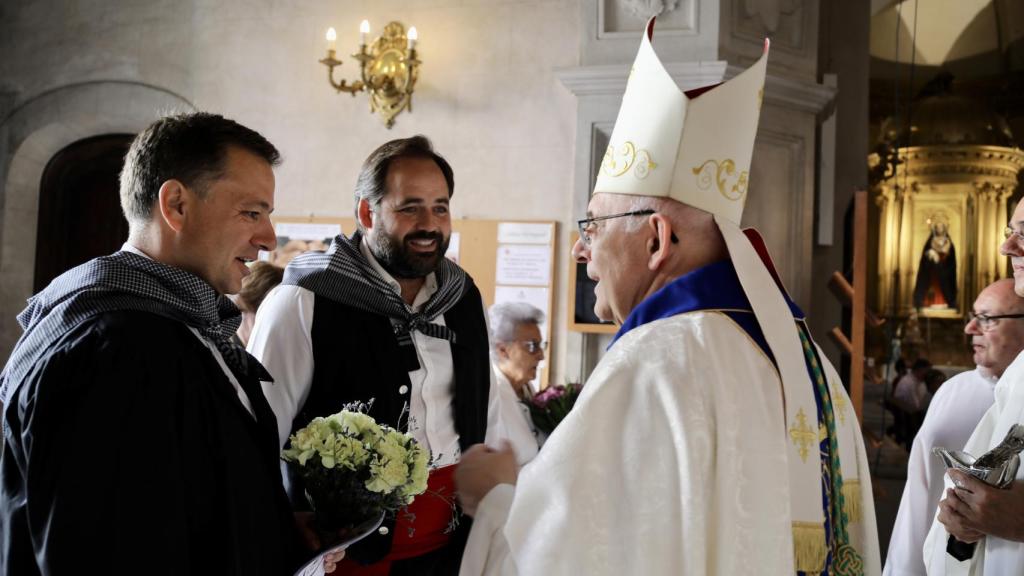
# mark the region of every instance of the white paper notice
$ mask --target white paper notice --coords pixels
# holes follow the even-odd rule
[[[539,309],[544,313],[546,318],[549,316],[549,287],[500,286],[495,286],[494,304],[509,302],[525,302]],[[546,333],[542,325],[542,333]]]
[[[277,236],[291,239],[308,240],[322,240],[328,238],[333,238],[342,232],[341,225],[337,223],[302,223],[280,222],[275,224],[275,232]]]
[[[450,235],[450,241],[446,252],[445,257],[457,264],[459,263],[460,249],[460,232],[452,232]]]
[[[497,249],[496,284],[515,285],[546,286],[550,284],[551,268],[551,249],[549,245],[499,245]]]
[[[552,244],[552,239],[553,225],[549,223],[511,223],[506,222],[498,224],[498,240],[499,244],[505,243],[512,244]]]

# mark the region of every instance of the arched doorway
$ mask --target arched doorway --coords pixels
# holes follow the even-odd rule
[[[121,211],[119,196],[119,175],[125,155],[134,136],[127,134],[110,134],[92,137],[72,143],[56,154],[48,163],[41,178],[33,291],[38,292],[64,271],[98,256],[117,251],[127,238],[128,226]]]

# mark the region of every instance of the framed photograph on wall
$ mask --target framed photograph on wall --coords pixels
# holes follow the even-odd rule
[[[579,263],[570,257],[569,262],[569,330],[586,333],[600,333],[615,334],[619,328],[610,322],[603,322],[597,318],[593,311],[596,300],[594,291],[596,283],[586,275],[586,264]],[[574,245],[579,236],[577,232],[571,232],[570,237],[571,242],[570,246]]]
[[[297,255],[310,251],[326,251],[335,237],[342,232],[342,224],[336,219],[327,218],[317,219],[306,219],[282,217],[273,219],[277,243],[276,249],[270,252],[261,252],[260,258],[283,268]]]

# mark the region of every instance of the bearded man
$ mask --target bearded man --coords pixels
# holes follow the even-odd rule
[[[378,532],[349,549],[336,574],[456,574],[469,525],[454,508],[452,472],[462,450],[477,442],[496,442],[499,428],[498,405],[490,369],[487,325],[480,293],[467,273],[444,257],[451,233],[450,201],[454,188],[453,170],[424,136],[387,141],[365,160],[355,189],[357,230],[351,237],[338,236],[327,253],[309,253],[295,259],[287,267],[282,285],[269,294],[259,310],[248,349],[274,375],[275,383],[264,383],[264,391],[277,417],[280,444],[315,417],[335,413],[349,403],[374,401],[369,413],[379,422],[407,431],[432,454],[432,467],[427,494],[421,496],[396,520],[387,520]],[[285,478],[294,500],[304,493],[296,478]],[[448,530],[454,519],[460,527]]]

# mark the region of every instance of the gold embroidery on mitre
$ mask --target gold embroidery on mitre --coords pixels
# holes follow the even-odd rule
[[[634,176],[641,180],[647,177],[651,170],[657,168],[657,164],[652,161],[650,154],[646,149],[639,149],[630,141],[625,141],[616,154],[614,145],[609,145],[602,160],[601,170],[606,176],[618,177],[628,173],[632,167]]]
[[[697,178],[698,187],[702,190],[709,190],[714,183],[722,196],[731,201],[737,201],[743,198],[747,190],[748,184],[748,171],[743,171],[737,174],[735,162],[731,159],[726,159],[720,162],[710,159],[699,166],[693,168],[692,172]]]
[[[818,441],[819,432],[809,427],[807,423],[807,418],[802,407],[800,408],[795,418],[796,422],[789,427],[789,434],[794,444],[798,449],[799,454],[802,460],[806,463],[807,457],[809,452],[810,446]]]
[[[634,168],[634,173],[635,177],[641,180],[647,177],[651,170],[656,168],[657,164],[652,161],[649,152],[646,150],[641,150],[638,154],[638,162]]]
[[[792,526],[792,531],[794,550],[794,562],[796,571],[817,574],[824,570],[829,550],[823,524],[809,522],[793,521]]]
[[[759,90],[757,96],[757,104],[759,110],[762,107],[764,94],[764,87],[762,86]]]

